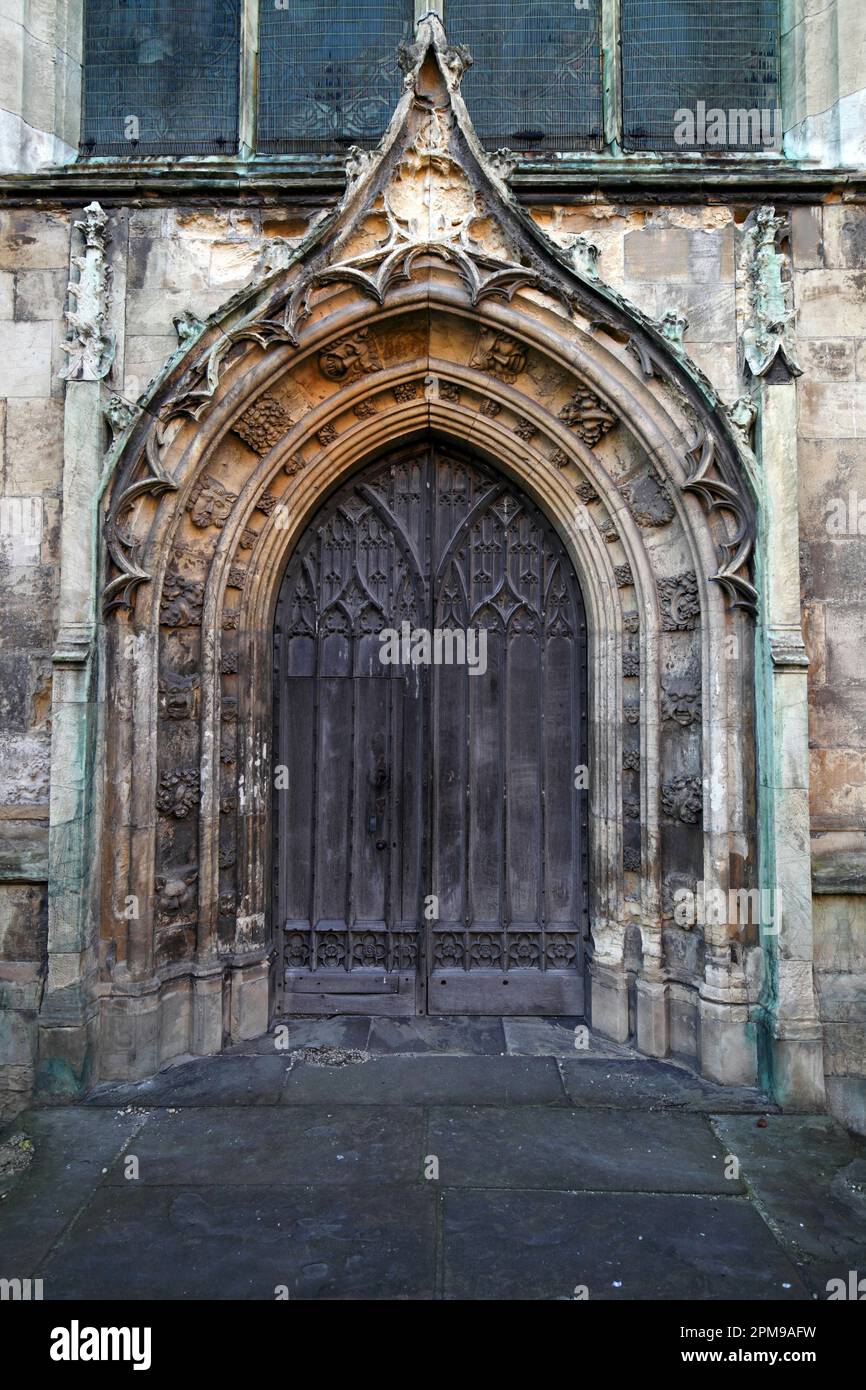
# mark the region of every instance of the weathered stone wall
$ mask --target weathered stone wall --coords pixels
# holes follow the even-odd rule
[[[811,663],[810,684],[813,844],[820,895],[815,898],[816,969],[825,1030],[825,1062],[833,1104],[850,1122],[865,1125],[863,1023],[866,1010],[866,873],[866,726],[863,538],[866,515],[866,209],[847,203],[793,210],[792,239],[797,345],[804,373],[798,384],[804,618]],[[25,1089],[32,1080],[35,1028],[45,947],[51,665],[62,479],[64,302],[69,272],[72,213],[9,211],[0,220],[0,357],[3,385],[3,426],[0,653],[0,1003],[7,1007],[0,1033],[0,1084]],[[172,319],[187,309],[202,319],[266,270],[275,240],[297,245],[320,209],[314,205],[209,208],[190,206],[111,207],[112,323],[118,342],[117,362],[106,384],[134,401],[178,345]],[[738,240],[749,207],[619,205],[604,200],[532,208],[538,225],[563,244],[581,233],[599,246],[599,276],[657,320],[670,309],[688,318],[683,344],[728,404],[743,392],[737,346],[746,294],[736,275]],[[840,499],[849,517],[841,533],[828,529],[828,507]],[[36,541],[25,530],[41,506],[41,525]]]
[[[829,1092],[839,1113],[858,1128],[866,1128],[866,897],[866,660],[866,266],[866,208],[838,203],[794,212],[792,241],[798,344],[804,375],[799,384],[801,570],[805,635],[810,657],[810,762],[817,980],[825,1032],[825,1058]]]
[[[0,764],[0,1088],[26,1092],[32,1086],[36,1036],[35,1022],[44,974],[50,745],[51,659],[58,570],[63,451],[63,384],[56,373],[65,359],[60,346],[66,333],[63,312],[68,274],[70,220],[65,214],[12,211],[0,215],[0,437]]]

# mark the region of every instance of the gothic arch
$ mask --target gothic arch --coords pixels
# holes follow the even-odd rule
[[[293,546],[322,500],[354,470],[401,441],[430,432],[473,449],[518,482],[554,524],[576,569],[585,599],[590,641],[590,759],[592,1022],[616,1039],[629,1035],[629,996],[640,1046],[654,1055],[690,1051],[706,1073],[728,1082],[754,1079],[755,1062],[739,943],[722,926],[688,934],[672,921],[671,896],[678,885],[748,886],[755,862],[752,547],[756,521],[747,441],[678,346],[597,280],[587,246],[556,247],[534,227],[509,194],[500,165],[481,155],[459,96],[460,59],[430,19],[408,60],[406,92],[378,155],[354,162],[344,202],[264,284],[238,297],[208,324],[180,323],[186,343],[134,412],[115,413],[114,475],[105,514],[104,656],[107,692],[101,972],[103,1076],[144,1076],[175,1054],[218,1051],[226,1036],[249,1036],[267,1027],[271,946],[267,878],[271,709],[271,630],[280,581]]]

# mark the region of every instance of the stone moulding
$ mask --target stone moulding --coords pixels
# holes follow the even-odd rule
[[[345,476],[402,439],[434,431],[498,464],[561,529],[587,595],[592,691],[591,943],[593,967],[621,977],[626,916],[638,917],[647,960],[661,960],[661,869],[695,872],[700,866],[661,843],[663,758],[699,784],[703,758],[721,788],[707,809],[714,822],[677,838],[694,857],[723,863],[746,818],[730,770],[741,756],[745,730],[720,741],[700,703],[661,722],[660,674],[679,671],[701,642],[677,636],[699,616],[710,637],[700,658],[706,689],[716,690],[725,730],[737,724],[733,678],[718,654],[728,614],[707,579],[718,562],[714,531],[701,508],[680,493],[685,483],[738,534],[718,573],[730,579],[727,595],[742,603],[751,552],[746,546],[754,513],[731,425],[691,363],[649,322],[545,237],[510,196],[499,166],[480,151],[459,98],[459,76],[443,55],[438,25],[428,21],[393,125],[376,154],[352,157],[344,203],[320,221],[297,255],[207,323],[142,402],[141,414],[125,426],[107,510],[109,687],[125,686],[106,745],[107,900],[141,895],[143,914],[117,946],[135,980],[168,979],[167,954],[177,952],[172,977],[272,949],[267,935],[273,598],[275,578],[322,498]],[[695,581],[663,602],[659,536],[642,526],[670,525],[670,543]],[[129,625],[152,643],[153,665],[120,662],[116,650]],[[387,225],[378,248],[357,231],[373,206]],[[250,978],[260,1032],[267,1026],[265,971]],[[641,458],[625,498],[617,482],[621,449]],[[215,1005],[202,1052],[222,1046],[222,995]],[[627,998],[616,989],[611,1037],[627,1025]],[[625,346],[638,344],[657,380],[648,382]],[[640,897],[623,892],[623,865],[640,876]],[[683,461],[682,439],[702,445],[690,468]],[[724,1003],[731,980],[722,972],[712,985]],[[123,739],[141,749],[130,770]],[[658,483],[638,488],[651,469]]]
[[[663,376],[703,416],[714,415],[719,438],[714,468],[737,503],[738,541],[754,535],[754,504],[739,463],[735,433],[705,378],[670,336],[670,324],[656,324],[598,278],[596,268],[548,238],[508,190],[501,165],[482,151],[458,89],[466,58],[447,43],[440,21],[428,14],[418,25],[418,41],[407,48],[405,90],[386,134],[375,153],[350,152],[345,195],[338,207],[319,221],[295,255],[263,285],[234,297],[226,314],[215,314],[203,328],[195,321],[181,372],[172,358],[169,382],[157,381],[148,397],[161,403],[141,464],[153,477],[137,479],[131,501],[146,493],[156,498],[171,486],[161,462],[168,424],[180,417],[200,421],[210,408],[226,367],[248,348],[302,350],[302,329],[312,321],[315,296],[331,287],[352,290],[382,309],[394,291],[416,280],[422,286],[438,263],[456,271],[470,309],[511,302],[529,292],[548,298],[570,325],[581,315],[593,331],[604,328],[636,354],[645,374]],[[137,587],[149,578],[125,543],[125,528],[117,522],[128,502],[119,488],[107,522],[111,559],[119,573],[111,578],[105,593],[105,611],[130,604]],[[323,349],[318,361],[333,380],[368,373],[374,364],[361,329]],[[585,385],[574,405],[575,429],[593,448],[616,421],[616,413]],[[375,250],[345,256],[353,232],[373,206],[384,206],[388,234]],[[513,252],[509,260],[481,250],[470,229],[481,208],[498,221]],[[475,193],[460,218],[436,212],[435,180],[465,180]],[[402,185],[419,174],[428,194],[422,216],[407,209]],[[422,69],[433,60],[444,80],[448,96],[434,99],[421,79]],[[520,344],[504,369],[495,346],[488,351],[489,371],[520,370]],[[136,468],[135,431],[123,451],[123,478]],[[733,579],[722,587],[742,607],[745,593]]]

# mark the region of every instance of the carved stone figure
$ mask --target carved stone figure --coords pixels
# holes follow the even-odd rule
[[[375,372],[381,369],[381,361],[369,329],[364,328],[335,342],[319,354],[318,361],[320,370],[324,376],[331,380],[340,381],[349,381]]]
[[[480,332],[469,364],[495,376],[506,383],[513,383],[526,366],[526,352],[522,345],[506,333],[491,329],[483,328]]]
[[[192,524],[201,530],[211,526],[222,528],[231,513],[232,508],[237,499],[237,495],[227,490],[219,480],[209,475],[205,475],[196,482],[187,502],[187,506]]]
[[[661,700],[661,710],[662,720],[674,722],[684,728],[700,721],[702,713],[701,694],[700,689],[688,678],[670,678],[662,685]]]

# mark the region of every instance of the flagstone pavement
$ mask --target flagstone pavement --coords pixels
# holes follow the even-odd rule
[[[826,1299],[828,1281],[866,1273],[866,1145],[825,1115],[780,1114],[758,1090],[715,1087],[675,1063],[657,1062],[589,1035],[587,1048],[575,1048],[575,1020],[431,1018],[403,1020],[346,1018],[293,1020],[286,1028],[214,1058],[181,1061],[145,1083],[101,1085],[82,1104],[29,1108],[0,1132],[0,1278],[42,1278],[44,1299],[268,1299],[515,1300]]]

